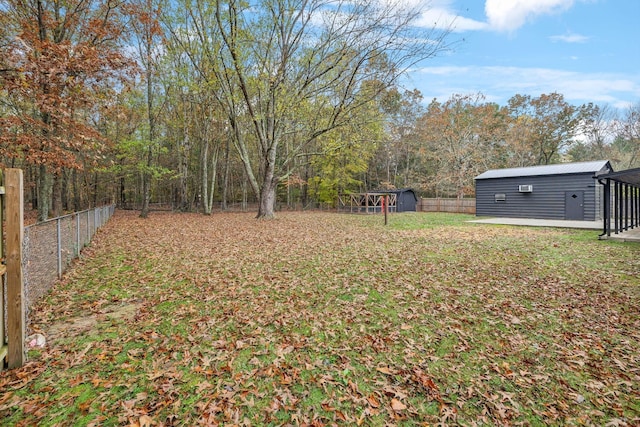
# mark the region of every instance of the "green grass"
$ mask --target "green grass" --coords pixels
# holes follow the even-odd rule
[[[105,228],[87,256],[31,312],[31,328],[43,331],[82,319],[95,319],[89,328],[68,330],[44,349],[29,351],[30,362],[22,369],[0,373],[0,425],[124,425],[152,421],[159,424],[329,425],[512,424],[629,425],[640,423],[639,333],[640,265],[636,260],[640,245],[598,241],[596,232],[483,225],[468,223],[472,216],[444,214],[393,214],[385,228],[381,215],[283,214],[273,222],[254,221],[251,215],[153,215],[146,221],[120,212]]]

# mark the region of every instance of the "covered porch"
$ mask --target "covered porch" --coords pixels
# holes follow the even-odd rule
[[[599,238],[603,239],[615,239],[629,241],[640,241],[640,168],[635,168],[622,171],[609,173],[595,177],[603,187],[603,231]]]

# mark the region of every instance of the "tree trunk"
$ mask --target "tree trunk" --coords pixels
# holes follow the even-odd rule
[[[409,185],[409,177],[411,168],[410,167],[411,152],[409,148],[409,146],[407,146],[406,157],[406,163],[405,168],[403,188],[407,188]]]
[[[98,206],[98,176],[97,172],[93,174],[93,206],[94,208]]]
[[[221,209],[226,212],[227,208],[228,187],[229,183],[230,163],[230,138],[227,137],[226,141],[225,152],[225,160],[224,173],[222,185],[222,194]]]
[[[144,46],[146,57],[145,69],[146,81],[146,94],[147,120],[149,128],[149,144],[147,153],[146,166],[143,172],[142,195],[142,208],[140,214],[140,218],[147,218],[149,213],[150,196],[151,186],[151,170],[153,159],[153,145],[155,142],[155,121],[153,107],[153,91],[152,76],[153,78],[151,53],[153,48],[152,43],[153,36],[148,31],[145,35],[145,46]]]
[[[150,210],[150,204],[151,170],[153,158],[153,151],[152,146],[154,142],[155,130],[155,124],[153,116],[153,102],[152,104],[153,97],[151,79],[151,72],[147,71],[147,109],[149,128],[149,145],[147,149],[147,153],[146,166],[143,172],[142,195],[142,206],[140,216],[142,218],[147,218]]]
[[[263,186],[263,191],[260,198],[259,208],[257,218],[260,219],[273,219],[275,216],[275,203],[276,199],[277,179],[273,179],[270,185]]]
[[[242,196],[241,209],[244,213],[247,209],[247,182],[246,175],[242,181],[241,189],[242,191]]]
[[[39,177],[37,167],[33,165],[28,167],[27,171],[29,178],[29,182],[33,183],[29,186],[31,206],[31,209],[38,209],[38,187],[37,183],[39,182]]]
[[[151,175],[148,169],[151,167],[152,157],[152,150],[149,146],[147,156],[147,163],[146,161],[147,169],[143,172],[142,193],[142,206],[140,214],[140,218],[147,218],[149,213],[150,207],[150,195]]]
[[[204,152],[202,156],[202,177],[203,213],[210,216],[212,212],[217,172],[218,152],[218,146],[214,147],[212,156],[210,161],[209,158],[209,149],[210,143],[206,140],[204,147]],[[209,161],[212,167],[211,174],[209,174]]]
[[[261,219],[273,219],[275,216],[275,211],[276,193],[278,182],[278,178],[274,176],[272,165],[267,165],[265,175],[265,179],[263,183],[259,199],[259,206],[258,213],[256,218]]]
[[[209,207],[209,214],[211,214],[213,203],[217,173],[217,150],[214,150],[214,154],[212,160],[212,164],[211,179],[209,197],[207,203]]]
[[[189,114],[186,110],[186,102],[183,101],[184,109],[184,129],[183,127],[184,140],[178,148],[179,162],[179,191],[178,210],[183,212],[190,211],[190,208],[188,200],[188,180],[189,166],[188,162],[189,158],[190,144],[191,144],[187,120],[187,115]]]
[[[38,204],[37,202],[38,213],[37,218],[38,222],[46,221],[49,216],[49,209],[51,201],[52,185],[52,178],[51,173],[47,169],[47,165],[41,164],[39,168],[38,183]]]
[[[53,217],[58,217],[62,215],[62,190],[63,176],[63,172],[64,171],[60,170],[53,175],[53,180],[52,203],[52,213]]]
[[[122,209],[127,209],[126,186],[125,188],[125,177],[121,176],[119,182],[119,203]]]
[[[208,138],[204,143],[203,152],[201,157],[202,161],[202,171],[201,188],[203,208],[203,213],[206,215],[211,215],[212,207],[208,203],[209,198],[208,195],[208,164],[209,142]]]
[[[258,219],[271,219],[275,217],[275,206],[277,185],[279,180],[275,175],[276,157],[276,150],[277,146],[275,142],[273,142],[267,152],[265,158],[265,165],[262,186],[259,197],[259,208],[257,216]]]
[[[72,174],[72,185],[73,197],[74,211],[77,212],[81,210],[81,200],[80,189],[78,183],[78,173],[77,169],[73,169]]]
[[[307,160],[307,163],[304,168],[304,184],[302,188],[301,201],[302,206],[302,210],[305,210],[309,202],[308,198],[308,194],[309,184],[308,184],[310,176],[309,166],[309,162]]]
[[[179,211],[186,212],[190,210],[188,198],[188,168],[187,157],[183,154],[180,176],[179,202]]]
[[[70,176],[71,172],[69,169],[65,169],[62,175],[62,187],[61,185],[62,193],[62,211],[65,212],[72,210],[70,206],[69,199],[69,192]]]

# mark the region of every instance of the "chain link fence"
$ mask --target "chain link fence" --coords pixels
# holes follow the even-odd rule
[[[26,307],[30,307],[47,293],[55,282],[60,278],[73,259],[78,258],[82,249],[89,244],[96,231],[114,214],[115,205],[108,205],[55,218],[29,226],[24,228],[23,252],[23,276],[25,289]]]

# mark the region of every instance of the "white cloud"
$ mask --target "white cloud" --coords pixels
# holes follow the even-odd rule
[[[451,29],[457,32],[461,32],[473,30],[483,30],[488,28],[487,23],[463,17],[455,14],[445,8],[437,7],[424,11],[417,23],[419,26],[428,27],[433,27],[441,29]]]
[[[562,94],[567,101],[575,105],[590,102],[601,104],[607,103],[619,108],[628,106],[631,99],[640,99],[640,79],[636,76],[611,73],[586,73],[545,68],[531,68],[492,66],[467,66],[461,67],[445,66],[417,68],[411,74],[411,84],[415,85],[424,95],[424,99],[429,101],[435,97],[440,101],[444,101],[457,92],[463,94],[482,92],[489,100],[505,105],[507,100],[516,94],[536,96],[545,93],[557,92]]]
[[[495,67],[480,67],[479,72],[495,76],[498,80],[494,83],[506,88],[511,88],[515,93],[522,92],[538,95],[544,93],[558,92],[564,95],[566,99],[571,100],[605,102],[615,101],[617,92],[628,93],[634,93],[640,97],[640,86],[638,82],[623,76],[607,73],[584,73],[544,68]]]
[[[572,7],[575,0],[485,0],[485,6],[486,22],[464,17],[454,11],[451,0],[434,0],[429,8],[424,11],[418,22],[418,26],[429,27],[434,27],[442,29],[451,29],[458,32],[481,30],[489,30],[513,32],[538,16],[564,12]],[[587,41],[587,37],[575,34],[553,36],[551,40],[574,43]],[[419,0],[406,0],[411,6],[415,6]]]
[[[441,66],[439,67],[426,67],[413,70],[415,72],[426,74],[447,76],[460,75],[465,75],[471,72],[471,67],[451,66]]]
[[[514,31],[521,27],[528,21],[540,15],[556,13],[564,11],[570,8],[573,4],[575,0],[486,0],[485,7],[485,11],[489,24],[491,28],[500,31]]]
[[[589,37],[578,34],[568,33],[564,35],[558,35],[550,36],[549,39],[554,42],[578,43],[583,43],[589,40]]]

